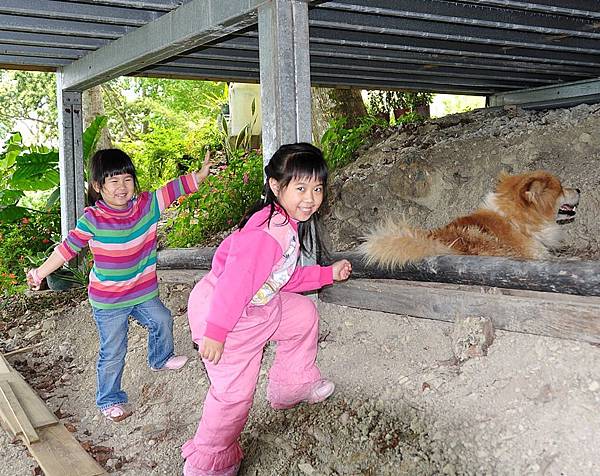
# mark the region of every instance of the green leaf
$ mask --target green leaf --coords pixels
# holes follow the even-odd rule
[[[59,184],[58,159],[58,152],[54,151],[44,153],[36,153],[24,154],[16,158],[16,168],[9,182],[12,188],[27,191],[52,189]]]
[[[25,208],[17,206],[12,205],[0,209],[0,222],[5,223],[13,222],[21,219],[29,215],[29,211]]]
[[[106,126],[108,121],[107,117],[102,115],[96,117],[90,124],[86,129],[83,134],[83,154],[84,164],[87,168],[87,163],[92,151],[93,151],[101,135],[102,129]]]
[[[15,205],[18,201],[25,194],[19,190],[0,190],[0,206],[4,206]]]
[[[46,208],[49,209],[53,207],[56,202],[60,199],[60,187],[57,187],[51,194],[48,198],[46,204]]]

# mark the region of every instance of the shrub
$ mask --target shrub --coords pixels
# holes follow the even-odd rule
[[[42,212],[32,213],[29,217],[24,217],[19,221],[0,224],[0,295],[9,295],[25,288],[26,279],[24,269],[34,267],[33,261],[40,261],[46,258],[49,250],[60,238],[60,216],[57,210],[46,213]]]
[[[246,210],[256,201],[260,198],[263,182],[262,171],[263,167],[262,156],[254,151],[236,151],[229,157],[227,165],[221,166],[222,170],[218,174],[209,176],[200,186],[198,192],[182,199],[175,216],[169,220],[168,225],[167,244],[173,247],[188,247],[206,244],[207,240],[219,233],[230,229],[239,222]]]
[[[344,166],[351,162],[356,158],[355,153],[360,146],[364,144],[374,128],[387,126],[387,121],[371,116],[366,116],[361,118],[358,126],[354,128],[346,128],[347,118],[342,118],[331,121],[328,128],[321,139],[321,146],[327,163],[331,171]]]

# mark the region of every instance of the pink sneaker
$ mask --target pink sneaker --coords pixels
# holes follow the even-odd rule
[[[336,385],[331,381],[326,379],[322,379],[315,382],[296,386],[291,393],[282,398],[283,389],[271,388],[268,389],[268,398],[272,407],[277,410],[282,409],[290,409],[300,403],[305,402],[312,404],[318,403],[323,401],[333,394]]]
[[[152,372],[153,371],[176,370],[180,369],[188,362],[188,357],[183,355],[179,356],[173,356],[168,359],[164,365],[160,368],[155,368],[151,367]]]
[[[202,470],[195,467],[186,459],[183,470],[183,476],[236,476],[238,473],[240,467],[239,463],[220,470]]]
[[[122,404],[115,404],[101,411],[104,416],[111,421],[115,422],[119,422],[123,420],[132,415],[132,411],[126,410]]]

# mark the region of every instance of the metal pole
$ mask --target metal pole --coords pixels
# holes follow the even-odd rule
[[[60,182],[61,224],[61,233],[64,239],[70,229],[74,228],[78,219],[83,213],[85,201],[83,153],[82,93],[77,91],[62,91],[62,73],[58,72],[57,77],[57,101],[59,128],[59,160]]]

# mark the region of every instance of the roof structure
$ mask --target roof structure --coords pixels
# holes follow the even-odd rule
[[[528,1],[506,0],[337,0],[333,1],[309,1],[310,61],[312,85],[413,90],[486,95],[593,79],[600,77],[600,2],[592,0],[546,0]],[[193,2],[189,0],[0,0],[0,67],[48,71],[76,69],[76,63],[89,70],[95,66],[108,72],[102,79],[124,74],[179,78],[255,82],[259,80],[259,52],[256,8],[268,0],[238,0]],[[208,30],[202,37],[186,38],[185,31],[194,16],[184,10],[193,4],[196,10],[203,7]],[[125,50],[136,51],[125,68],[112,68],[111,59]],[[93,74],[88,78],[80,71],[82,81],[64,85],[80,89],[93,85],[98,76]],[[82,64],[82,59],[96,51],[109,51],[112,44],[115,54],[98,56],[89,64]],[[153,23],[135,38],[133,33]]]

